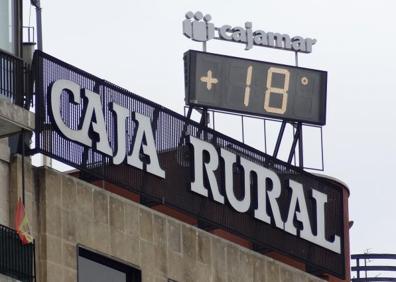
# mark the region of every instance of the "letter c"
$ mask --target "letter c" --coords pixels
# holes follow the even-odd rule
[[[231,35],[228,35],[227,32],[232,32],[231,29],[232,27],[229,25],[225,25],[221,27],[220,26],[219,33],[220,37],[226,40],[233,40]]]
[[[81,102],[80,92],[81,88],[78,84],[68,80],[57,80],[52,86],[50,91],[51,109],[55,123],[62,134],[71,140],[76,141],[87,146],[92,146],[92,142],[87,133],[86,135],[83,130],[76,130],[72,129],[65,124],[62,118],[60,110],[61,95],[63,90],[66,90],[72,94],[74,104],[75,103],[80,104]]]

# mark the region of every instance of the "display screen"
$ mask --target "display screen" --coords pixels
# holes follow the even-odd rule
[[[326,102],[327,72],[317,70],[233,57],[190,50],[184,54],[186,85],[186,104],[221,110],[256,115],[320,125],[324,125],[326,121]]]

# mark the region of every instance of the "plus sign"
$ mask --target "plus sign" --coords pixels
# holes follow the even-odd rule
[[[212,77],[212,72],[213,71],[209,70],[208,69],[207,76],[203,76],[200,78],[201,82],[206,82],[206,86],[208,90],[211,90],[212,86],[212,84],[216,84],[218,83],[218,79],[214,77]]]

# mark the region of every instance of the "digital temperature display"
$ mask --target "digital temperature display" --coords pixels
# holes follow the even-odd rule
[[[327,72],[317,70],[252,60],[190,50],[184,54],[186,86],[186,104],[208,108],[243,113],[251,115],[256,115],[320,125],[324,125],[326,121],[326,104]]]

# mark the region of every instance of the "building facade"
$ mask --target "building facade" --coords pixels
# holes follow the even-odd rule
[[[0,11],[5,14],[0,17],[0,93],[0,177],[0,225],[0,281],[154,281],[306,281],[349,281],[348,188],[340,181],[310,174],[239,143],[231,138],[201,126],[162,107],[41,52],[36,52],[34,63],[22,60],[22,46],[21,1],[2,1]],[[15,217],[19,198],[23,200],[33,242],[23,246],[16,231]],[[45,166],[37,168],[31,165],[29,155],[42,153],[79,169],[67,174]],[[32,103],[33,81],[35,85],[35,115],[28,110]],[[132,152],[120,150],[128,140],[133,143]],[[36,134],[33,150],[28,146],[32,131]],[[69,104],[64,95],[73,95],[74,104]],[[251,190],[256,192],[247,203],[247,192]],[[133,122],[120,129],[120,125],[130,118]],[[236,182],[231,190],[225,186],[232,180]],[[228,163],[233,157],[238,158],[238,164]],[[221,165],[214,165],[216,159]]]

